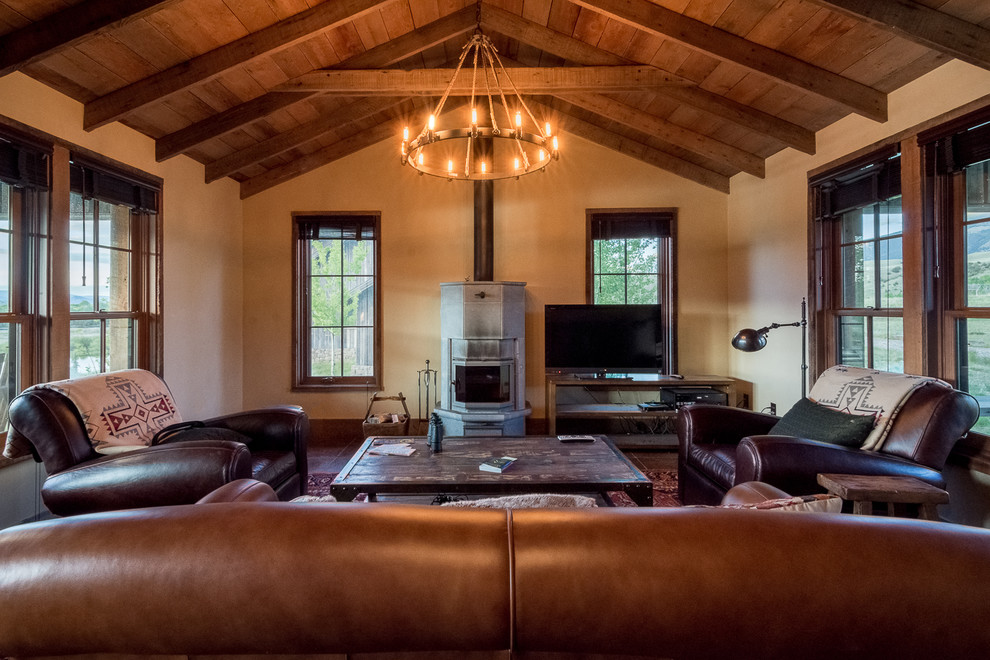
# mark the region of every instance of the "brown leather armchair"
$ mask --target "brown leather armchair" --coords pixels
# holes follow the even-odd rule
[[[824,490],[817,482],[817,473],[832,473],[913,476],[938,487],[945,487],[941,471],[953,446],[975,423],[979,415],[978,404],[973,397],[963,392],[932,383],[917,387],[892,420],[890,430],[880,450],[869,451],[789,436],[766,435],[780,418],[743,409],[697,404],[681,408],[677,415],[679,496],[683,504],[718,504],[732,486],[749,481],[762,481],[795,495],[816,493]]]
[[[52,389],[30,388],[10,402],[8,445],[28,446],[36,462],[43,462],[47,477],[40,491],[46,507],[57,516],[161,505],[191,504],[229,481],[250,477],[269,484],[283,501],[305,493],[308,470],[306,452],[310,425],[304,410],[295,406],[279,406],[225,415],[202,421],[205,427],[192,436],[179,434],[163,443],[113,455],[101,455],[95,451],[77,406],[64,394]]]

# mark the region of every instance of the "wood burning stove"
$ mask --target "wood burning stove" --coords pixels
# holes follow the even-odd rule
[[[514,282],[441,283],[441,377],[440,394],[441,406],[437,411],[443,420],[446,435],[525,435],[525,417],[531,412],[525,403],[525,310],[524,283]]]

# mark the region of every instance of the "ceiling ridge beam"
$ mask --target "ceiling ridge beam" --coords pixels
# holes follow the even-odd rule
[[[535,102],[534,107],[543,108],[547,114],[553,113],[561,130],[632,158],[728,195],[730,187],[729,177],[645,144],[636,141],[585,121],[557,108],[552,108]]]
[[[206,182],[208,183],[241,170],[258,162],[285,152],[331,131],[390,109],[404,102],[403,98],[369,98],[358,100],[334,111],[321,116],[317,119],[227,155],[211,162],[206,165]]]
[[[557,98],[607,119],[668,142],[706,158],[727,162],[737,169],[761,178],[765,177],[765,160],[756,155],[726,144],[704,135],[677,125],[664,119],[602,95],[596,94],[577,95],[563,94],[554,94]]]
[[[674,40],[694,50],[701,51],[724,61],[736,64],[764,76],[771,77],[791,87],[840,104],[857,114],[881,122],[887,121],[887,95],[873,88],[788,55],[644,0],[571,0],[576,4],[657,36]]]
[[[270,92],[200,121],[156,140],[156,158],[160,161],[189,150],[202,143],[261,119],[275,110],[309,98],[314,95],[309,93]],[[430,23],[345,60],[334,68],[347,69],[389,66],[462,34],[472,31],[476,25],[476,13],[474,7],[466,8]]]
[[[908,40],[985,69],[990,69],[990,30],[911,0],[811,0],[819,5],[859,20]]]
[[[467,75],[451,80],[455,71],[452,67],[408,70],[393,69],[335,70],[327,69],[308,72],[276,86],[273,91],[317,91],[328,93],[350,95],[439,95],[448,90],[454,95],[482,94],[486,88],[483,83],[475,84]],[[529,93],[574,92],[587,91],[616,92],[635,92],[652,91],[668,85],[688,85],[692,83],[678,76],[645,65],[619,65],[614,66],[556,67],[506,67],[498,73],[505,73],[518,91]]]
[[[746,129],[765,135],[785,146],[793,147],[805,153],[814,154],[816,149],[816,140],[814,132],[780,118],[696,86],[672,86],[665,88],[664,93],[702,111]],[[482,28],[488,31],[499,33],[567,60],[586,65],[646,64],[627,59],[541,25],[529,21],[509,12],[482,4]]]
[[[280,167],[270,169],[264,173],[241,182],[240,189],[240,198],[245,199],[285,182],[300,175],[318,168],[391,137],[396,137],[401,129],[399,120],[392,120],[378,125],[332,144],[317,151],[295,159],[289,163]]]
[[[66,8],[0,37],[0,77],[34,63],[48,56],[74,46],[86,38],[100,34],[134,20],[140,19],[179,1],[177,0],[89,0]]]
[[[170,95],[210,80],[228,70],[298,43],[317,33],[332,29],[397,0],[338,0],[320,4],[277,23],[119,89],[86,103],[84,109],[84,129],[88,131],[116,120]]]

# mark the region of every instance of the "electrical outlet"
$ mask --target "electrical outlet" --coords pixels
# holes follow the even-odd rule
[[[769,405],[769,413],[772,415],[776,415],[777,413],[776,407],[776,403],[774,402],[770,402]]]

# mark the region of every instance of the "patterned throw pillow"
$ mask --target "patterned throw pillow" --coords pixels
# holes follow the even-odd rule
[[[769,432],[770,435],[781,435],[792,436],[850,447],[860,447],[873,428],[875,420],[873,416],[846,413],[823,406],[807,398],[803,398],[796,403],[777,423]]]

